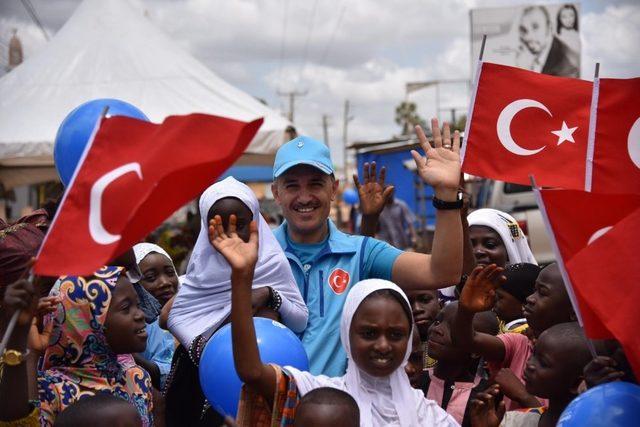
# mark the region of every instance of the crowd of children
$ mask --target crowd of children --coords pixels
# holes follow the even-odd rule
[[[186,274],[179,277],[170,255],[158,244],[140,243],[89,277],[67,276],[51,281],[25,279],[30,263],[21,262],[22,278],[14,272],[19,260],[10,265],[13,276],[2,287],[0,323],[4,332],[14,311],[21,311],[2,357],[0,382],[0,426],[73,425],[165,426],[226,425],[255,426],[554,426],[567,405],[584,390],[611,381],[637,382],[620,346],[614,341],[589,342],[580,327],[557,263],[539,267],[517,222],[508,213],[482,208],[468,215],[456,195],[459,181],[459,135],[433,121],[433,147],[417,128],[426,157],[414,153],[419,176],[435,189],[436,229],[432,255],[403,252],[370,236],[352,236],[339,231],[327,216],[338,186],[327,146],[303,136],[280,148],[274,167],[274,194],[287,221],[273,232],[260,213],[257,198],[247,186],[230,177],[212,185],[200,196],[200,232],[189,259]],[[237,414],[220,414],[208,403],[200,385],[199,366],[202,353],[212,334],[230,321],[235,368],[243,384]],[[276,319],[299,336],[310,359],[310,371],[261,362],[253,320],[254,315]],[[355,179],[367,211],[362,230],[372,230],[390,192],[383,179],[368,168],[362,183]],[[1,239],[25,227],[4,230]]]

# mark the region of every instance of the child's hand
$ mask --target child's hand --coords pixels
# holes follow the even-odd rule
[[[34,318],[28,334],[28,348],[36,352],[43,353],[49,345],[50,337],[54,326],[53,322],[48,322],[43,328],[42,332],[38,329],[37,320]]]
[[[468,278],[463,288],[459,301],[460,307],[472,313],[476,313],[490,310],[494,306],[495,300],[495,290],[505,282],[506,278],[501,273],[505,270],[493,264],[484,267],[480,266],[475,268]]]
[[[44,297],[39,299],[37,309],[37,317],[41,318],[47,315],[56,311],[58,305],[62,300],[62,296],[58,295],[50,296]]]
[[[38,305],[38,300],[33,283],[25,279],[21,279],[9,285],[5,291],[3,307],[8,319],[16,310],[20,310],[21,314],[18,318],[18,326],[30,326],[33,319],[36,313]]]
[[[621,380],[625,375],[625,373],[616,369],[617,365],[613,358],[605,356],[598,356],[588,363],[584,369],[584,377],[588,388],[591,388],[601,384]]]
[[[394,189],[393,185],[385,185],[386,168],[382,167],[380,172],[379,179],[376,175],[376,162],[365,163],[363,169],[363,183],[361,184],[357,175],[353,173],[353,180],[359,194],[360,206],[363,215],[373,215],[378,216],[383,210],[388,200]]]
[[[226,233],[222,223],[222,219],[218,214],[210,221],[209,230],[209,237],[212,244],[217,251],[222,254],[229,263],[233,270],[241,272],[253,271],[258,258],[258,234],[256,221],[252,221],[250,225],[250,236],[249,241],[245,243],[236,232],[236,216],[232,214],[229,218],[229,225]]]
[[[500,402],[497,409],[495,405],[496,398],[499,393],[500,389],[498,385],[495,385],[481,393],[477,393],[475,398],[471,403],[471,414],[470,412],[471,424],[474,427],[498,427],[504,416],[505,410],[505,406],[504,402]]]
[[[538,400],[527,391],[523,382],[515,375],[511,369],[505,368],[501,368],[495,376],[494,380],[499,386],[504,395],[518,403],[523,407],[538,407],[542,406]]]

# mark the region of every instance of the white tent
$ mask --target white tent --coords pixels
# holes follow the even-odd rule
[[[249,95],[227,83],[181,48],[148,20],[139,6],[126,0],[84,0],[67,22],[43,50],[0,79],[0,181],[6,188],[56,178],[52,165],[53,144],[58,126],[71,110],[82,103],[95,98],[117,98],[131,103],[139,108],[154,122],[161,122],[166,116],[202,112],[247,121],[262,117],[266,120],[239,163],[267,163],[284,140],[284,131],[289,123],[286,119]]]

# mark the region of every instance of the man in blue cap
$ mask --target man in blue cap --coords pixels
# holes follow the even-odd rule
[[[336,198],[339,182],[335,178],[329,150],[325,144],[302,135],[283,145],[277,152],[274,165],[272,190],[275,200],[282,209],[285,220],[274,232],[289,261],[298,285],[309,310],[308,326],[301,338],[309,357],[311,374],[334,376],[343,375],[346,369],[346,355],[340,343],[339,325],[342,309],[349,289],[360,280],[375,278],[390,280],[407,290],[435,289],[458,283],[462,273],[462,228],[459,211],[462,202],[458,195],[458,185],[460,173],[460,137],[456,131],[452,139],[447,123],[441,135],[437,120],[432,121],[435,148],[431,148],[420,126],[416,130],[426,157],[412,151],[419,175],[435,189],[434,205],[437,209],[436,228],[431,255],[401,251],[384,242],[369,237],[348,235],[340,231],[329,218],[331,203]]]

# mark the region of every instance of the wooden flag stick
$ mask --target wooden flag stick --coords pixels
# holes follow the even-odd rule
[[[1,342],[0,343],[0,355],[4,355],[5,350],[17,323],[18,318],[22,310],[16,310],[13,314],[10,320]],[[32,282],[34,277],[32,272],[30,272],[28,280]]]

